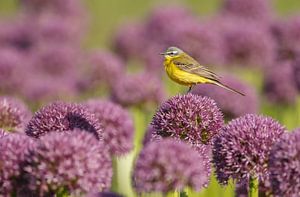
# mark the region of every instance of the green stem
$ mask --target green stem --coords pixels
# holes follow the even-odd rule
[[[112,184],[111,189],[113,192],[117,192],[118,190],[118,162],[116,157],[113,157],[112,160],[113,171]]]
[[[258,178],[256,178],[250,177],[249,184],[248,197],[258,197],[259,191],[259,182]]]

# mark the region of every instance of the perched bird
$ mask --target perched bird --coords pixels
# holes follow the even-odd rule
[[[245,96],[244,94],[222,83],[219,76],[204,66],[200,65],[197,61],[182,50],[176,47],[170,47],[163,53],[160,54],[165,56],[164,65],[165,69],[169,77],[174,81],[182,85],[189,86],[188,93],[194,85],[203,83],[212,84],[219,86],[228,90],[239,94]]]

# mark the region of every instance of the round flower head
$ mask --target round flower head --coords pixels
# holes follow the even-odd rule
[[[131,57],[139,57],[144,48],[143,47],[146,42],[146,31],[144,25],[137,23],[132,23],[121,26],[119,30],[118,30],[114,39],[114,47],[118,54],[123,58],[127,60]]]
[[[247,19],[253,19],[259,21],[268,21],[270,18],[271,5],[269,0],[250,0],[252,1],[244,0],[225,0],[223,4],[223,13],[237,17],[239,17]]]
[[[220,32],[223,36],[224,42],[224,47],[225,57],[228,64],[233,64],[251,66],[264,66],[270,63],[275,57],[275,41],[269,32],[268,28],[267,28],[262,24],[257,23],[253,21],[243,20],[237,18],[231,17],[220,17],[216,19],[215,24],[218,27]],[[260,42],[256,41],[260,40]]]
[[[85,106],[79,104],[71,103],[57,102],[53,102],[42,108],[34,114],[33,118],[29,122],[26,128],[26,134],[33,137],[37,138],[50,132],[57,131],[61,132],[64,131],[72,130],[76,128],[84,130],[95,135],[98,139],[102,139],[102,132],[103,132],[101,124],[97,120],[94,114],[86,110]]]
[[[31,113],[27,107],[21,100],[11,97],[0,96],[0,128],[2,128],[8,131],[10,131],[23,132],[26,125],[30,119],[32,114]]]
[[[112,165],[109,152],[106,149],[104,144],[95,139],[93,135],[87,132],[78,130],[63,133],[53,132],[42,137],[40,141],[34,149],[30,150],[27,156],[24,169],[25,176],[29,182],[29,186],[28,187],[33,196],[46,196],[53,195],[62,189],[75,196],[81,194],[81,195],[88,192],[107,191],[110,187],[112,175]]]
[[[115,81],[114,85],[112,89],[112,100],[124,106],[141,106],[144,104],[154,103],[156,104],[160,103],[164,96],[164,93],[162,89],[161,82],[154,76],[150,74],[144,73],[140,73],[142,74],[130,75],[122,77],[116,81]]]
[[[16,134],[10,134],[0,138],[0,196],[11,196],[15,192],[17,188],[21,187],[23,182],[21,182],[18,178],[20,174],[22,166],[22,163],[29,148],[34,146],[34,141],[26,135]]]
[[[225,115],[225,118],[229,119],[233,118],[250,113],[256,113],[258,110],[258,104],[259,100],[254,88],[248,84],[231,75],[222,76],[222,81],[229,86],[234,88],[242,92],[247,96],[244,97],[240,96],[222,88],[218,87],[214,85],[198,85],[193,88],[191,92],[193,94],[207,96],[214,99]]]
[[[133,140],[134,132],[133,121],[128,112],[120,106],[109,101],[94,100],[90,100],[83,104],[92,112],[95,116],[102,125],[103,127],[103,132],[102,136],[105,143],[109,147],[110,151],[113,155],[121,155],[129,152],[133,147]]]
[[[192,144],[209,144],[214,136],[218,134],[224,123],[222,112],[220,110],[217,106],[214,100],[207,97],[203,97],[196,95],[190,94],[185,95],[181,95],[175,96],[170,99],[162,104],[154,116],[151,123],[153,127],[156,131],[156,135],[159,135],[163,137],[167,137],[170,136],[187,141]]]
[[[197,191],[201,190],[203,187],[207,186],[209,179],[209,172],[208,172],[202,157],[193,149],[188,144],[172,139],[163,139],[163,140],[151,142],[144,147],[141,152],[136,161],[133,173],[133,183],[136,190],[141,193],[144,192],[161,192],[166,193],[171,191],[180,190],[188,186]]]
[[[278,140],[285,130],[279,123],[271,118],[257,115],[248,114],[233,120],[229,122],[227,126],[223,127],[222,131],[219,136],[215,138],[213,146],[213,161],[216,171],[218,181],[222,184],[227,184],[230,177],[237,181],[249,180],[250,177],[258,177],[263,182],[268,181],[268,174],[267,165],[269,158],[269,153],[273,144]]]
[[[89,72],[90,79],[93,85],[97,86],[102,83],[103,83],[109,86],[107,87],[112,87],[116,80],[114,79],[119,79],[124,71],[125,66],[122,60],[116,55],[110,52],[102,51],[95,51],[90,54],[89,61],[91,67],[90,68],[88,72]]]
[[[300,129],[296,129],[296,130],[290,133],[285,133],[280,140],[273,147],[270,154],[269,166],[271,185],[272,183],[273,194],[276,196],[286,196],[295,197],[299,196],[300,192]]]
[[[292,60],[296,58],[300,53],[300,18],[299,16],[288,19],[287,21],[278,20],[273,21],[273,23],[271,27],[273,35],[277,40],[278,44],[278,54],[280,59],[287,60]]]
[[[294,103],[296,99],[297,95],[297,89],[295,81],[293,68],[290,62],[280,62],[280,63],[273,65],[268,69],[266,69],[264,85],[264,91],[268,99],[273,102],[282,103]]]

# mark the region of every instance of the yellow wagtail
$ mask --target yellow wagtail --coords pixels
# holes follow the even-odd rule
[[[164,65],[165,69],[169,77],[174,81],[182,85],[189,86],[188,93],[194,85],[203,83],[212,84],[216,85],[231,91],[239,94],[245,96],[244,94],[220,82],[220,77],[216,74],[204,66],[200,65],[197,61],[182,50],[176,47],[170,47],[163,53],[160,54],[165,56]]]

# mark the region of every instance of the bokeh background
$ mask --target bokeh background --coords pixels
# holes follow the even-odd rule
[[[199,86],[194,89],[192,93],[211,96],[221,107],[227,120],[248,113],[261,113],[272,117],[291,130],[300,127],[300,0],[294,0],[256,0],[258,6],[268,2],[266,8],[255,8],[248,16],[225,9],[223,0],[189,0],[183,1],[149,0],[142,1],[136,0],[91,0],[81,1],[80,7],[70,4],[70,12],[51,11],[37,6],[38,8],[26,7],[26,1],[8,0],[0,0],[0,73],[0,94],[18,96],[34,111],[50,101],[58,100],[73,101],[83,101],[89,98],[105,98],[118,103],[128,110],[134,119],[135,131],[134,150],[118,160],[116,169],[119,168],[118,179],[113,190],[127,196],[134,196],[129,180],[132,162],[142,145],[142,139],[154,113],[161,102],[172,96],[185,93],[187,89],[170,81],[164,72],[162,64],[163,59],[158,54],[170,45],[177,45],[192,54],[201,62],[208,64],[224,77],[224,82],[248,94],[243,98],[211,86]],[[234,184],[224,187],[219,186],[213,176],[209,187],[201,192],[192,194],[196,196],[234,196]]]

